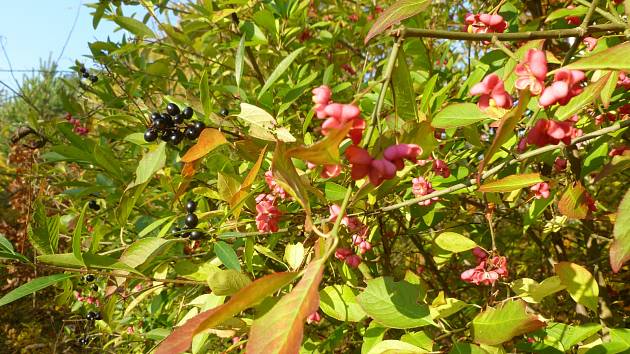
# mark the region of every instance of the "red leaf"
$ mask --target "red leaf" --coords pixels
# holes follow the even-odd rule
[[[365,44],[371,39],[384,31],[392,25],[417,14],[425,10],[430,5],[430,0],[399,0],[388,8],[380,15],[372,26],[364,41]]]
[[[319,296],[318,287],[322,279],[325,259],[317,259],[309,264],[301,280],[291,292],[283,297],[275,306],[261,317],[255,320],[249,334],[249,339],[246,350],[247,354],[291,354],[299,352],[303,336],[304,323],[307,317],[319,308]]]
[[[190,319],[183,325],[175,329],[165,340],[161,342],[155,353],[156,354],[175,354],[187,351],[191,344],[194,335],[206,329],[214,327],[218,325],[242,311],[254,305],[266,297],[271,295],[276,291],[291,282],[296,277],[298,273],[292,272],[285,272],[281,273],[274,273],[258,279],[242,289],[238,292],[225,304],[201,313]]]
[[[224,136],[221,132],[215,129],[211,128],[207,128],[202,131],[196,144],[191,147],[185,154],[181,159],[184,162],[188,163],[196,160],[204,156],[214,149],[220,145],[227,143],[227,141]]]

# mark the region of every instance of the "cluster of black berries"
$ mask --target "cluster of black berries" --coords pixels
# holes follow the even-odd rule
[[[95,75],[91,75],[83,65],[81,65],[79,70],[81,74],[81,76],[85,79],[89,79],[92,83],[96,83],[98,81],[98,77]]]
[[[101,320],[102,318],[100,313],[93,311],[88,311],[87,315],[86,316],[87,320],[90,321]]]
[[[189,124],[185,124],[185,121],[191,119],[194,111],[191,107],[187,107],[181,111],[179,107],[173,103],[169,103],[166,108],[166,112],[162,113],[154,112],[151,116],[151,126],[145,131],[144,136],[145,141],[149,142],[153,142],[159,137],[164,141],[171,143],[173,145],[177,145],[185,138],[191,140],[197,139],[205,127],[204,123],[200,121],[194,121]]]
[[[87,337],[83,337],[79,339],[78,342],[80,346],[86,346],[88,344],[89,340],[89,338]]]
[[[100,206],[97,202],[96,200],[90,200],[88,203],[88,207],[93,210],[95,211],[99,211],[101,207]]]
[[[94,281],[96,279],[94,275],[90,274],[89,274],[84,277],[84,278],[86,282],[90,283]],[[91,289],[94,291],[98,291],[99,289],[98,285],[96,284],[92,284]]]
[[[184,229],[178,227],[174,227],[172,231],[175,237],[181,237],[188,238],[192,240],[198,240],[202,238],[204,234],[203,232],[198,230],[188,231],[189,229],[193,229],[197,227],[198,223],[198,217],[194,212],[196,211],[197,203],[189,199],[185,207],[188,214],[186,216],[184,221],[185,227]]]

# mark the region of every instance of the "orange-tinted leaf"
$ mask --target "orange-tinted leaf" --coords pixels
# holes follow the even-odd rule
[[[182,169],[182,177],[188,178],[193,177],[196,171],[196,164],[193,162],[188,162],[190,163],[185,163]]]
[[[493,156],[499,149],[514,133],[514,129],[521,118],[530,100],[530,94],[529,90],[520,91],[519,101],[518,105],[507,113],[501,120],[492,144],[484,154],[484,160],[479,164],[477,181],[480,185],[482,174],[486,164],[490,162]]]
[[[305,211],[306,215],[305,227],[307,231],[310,231],[312,226],[311,213],[306,183],[298,174],[295,167],[287,153],[285,144],[277,141],[272,163],[272,172],[274,177],[279,185],[297,201],[301,204]]]
[[[185,154],[181,159],[184,162],[188,163],[196,160],[201,158],[210,152],[217,147],[223,144],[228,143],[224,136],[219,130],[211,128],[205,128],[200,135],[196,144],[191,147]]]
[[[613,234],[614,236],[614,240],[610,248],[610,262],[612,270],[616,273],[626,261],[630,260],[630,191],[628,189],[618,208]]]
[[[319,294],[318,287],[322,279],[325,259],[317,259],[308,265],[302,278],[292,291],[286,295],[270,310],[262,316],[254,321],[249,336],[246,352],[250,354],[291,354],[299,352],[303,335],[304,323],[307,317],[319,308]]]
[[[539,173],[532,173],[526,174],[512,175],[495,181],[484,183],[481,187],[480,185],[479,191],[484,192],[508,192],[530,186],[543,181],[540,177]]]
[[[298,273],[292,272],[286,272],[282,273],[274,273],[258,279],[240,290],[225,304],[201,313],[190,319],[181,326],[175,329],[165,340],[161,342],[155,353],[158,354],[175,354],[187,351],[195,334],[218,325],[248,308],[251,307],[266,297],[271,295],[279,289],[288,284],[296,277]]]
[[[430,0],[399,0],[389,7],[380,15],[372,26],[364,41],[366,43],[375,36],[381,33],[394,24],[413,16],[425,10],[430,4]]]
[[[570,218],[579,219],[585,219],[589,211],[586,199],[586,191],[579,181],[575,185],[567,187],[558,204],[559,211],[564,215]]]
[[[349,132],[352,126],[352,122],[350,121],[340,129],[333,130],[332,132],[323,139],[312,145],[308,146],[301,146],[290,149],[287,152],[287,156],[301,159],[317,165],[330,165],[339,163],[339,145]]]
[[[238,203],[244,195],[246,195],[249,188],[253,183],[259,171],[265,155],[267,146],[266,145],[260,153],[258,158],[256,162],[245,178],[238,192],[234,194],[230,200],[230,207],[232,207]]]

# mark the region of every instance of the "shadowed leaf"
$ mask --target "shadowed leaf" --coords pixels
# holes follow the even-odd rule
[[[613,234],[614,236],[614,240],[610,248],[610,261],[611,267],[614,272],[618,272],[623,264],[630,259],[630,191],[628,189],[618,208]]]
[[[526,313],[526,308],[525,303],[521,300],[508,301],[496,308],[489,307],[474,318],[472,322],[472,331],[475,342],[480,344],[495,345],[503,343],[510,340],[514,337],[523,334],[536,330],[545,326],[545,323],[539,316]]]

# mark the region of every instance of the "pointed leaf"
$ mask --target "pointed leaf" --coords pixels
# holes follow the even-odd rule
[[[272,87],[275,83],[285,72],[297,57],[306,47],[302,47],[297,49],[290,54],[280,62],[276,68],[265,82],[264,86],[261,89],[258,95],[259,100],[265,92]]]
[[[244,54],[245,50],[245,46],[246,34],[244,33],[241,38],[236,52],[235,61],[235,78],[237,87],[240,87],[241,78],[243,73]]]
[[[156,38],[155,33],[144,23],[133,18],[120,16],[115,16],[113,19],[120,27],[127,30],[133,34],[139,37],[145,37]]]
[[[45,288],[56,283],[77,276],[74,274],[56,274],[53,275],[37,278],[11,291],[3,296],[0,300],[0,306],[3,306],[19,299],[23,297]]]
[[[72,252],[75,257],[79,262],[83,263],[83,258],[81,248],[81,237],[83,232],[83,228],[85,213],[88,207],[88,203],[86,203],[83,208],[81,213],[75,225],[75,228],[73,233],[72,242]]]
[[[236,315],[242,311],[255,305],[265,298],[271,295],[281,288],[288,284],[296,278],[297,273],[289,272],[282,273],[274,273],[258,279],[236,293],[227,303],[207,311],[201,313],[190,319],[183,325],[177,328],[160,344],[155,353],[158,354],[177,354],[187,351],[190,347],[194,335],[203,331],[217,326]]]
[[[418,303],[419,287],[406,281],[395,282],[392,277],[380,277],[375,279],[367,280],[367,287],[357,298],[357,300],[365,312],[372,318],[379,323],[387,327],[404,329],[407,328],[413,328],[435,324],[431,318],[429,309],[427,305]]]
[[[614,70],[630,70],[630,62],[628,59],[630,56],[630,42],[625,42],[623,43],[612,47],[576,61],[562,68],[562,69],[587,70],[603,69]]]
[[[445,107],[436,114],[431,121],[431,125],[435,128],[441,128],[446,129],[467,126],[490,118],[487,114],[481,111],[475,103],[457,103],[456,104],[452,104]]]
[[[577,264],[569,262],[560,262],[554,266],[555,273],[560,277],[561,283],[565,286],[568,293],[576,302],[581,304],[594,311],[597,311],[598,303],[599,288],[595,279],[587,269]]]
[[[232,247],[226,243],[222,241],[218,241],[214,244],[213,249],[215,253],[219,259],[228,269],[232,269],[240,272],[241,269],[238,257],[236,253]]]
[[[323,275],[325,259],[316,259],[307,266],[302,278],[290,293],[281,298],[276,305],[262,316],[254,320],[249,335],[246,352],[250,354],[291,354],[299,352],[303,336],[304,325],[306,318],[318,309],[319,301],[318,287]]]
[[[215,129],[211,128],[205,128],[200,135],[196,144],[191,147],[185,154],[181,159],[184,162],[189,163],[199,159],[203,157],[220,145],[228,143],[224,135],[219,131]]]
[[[455,253],[463,252],[474,248],[477,246],[476,242],[460,234],[452,232],[444,232],[437,236],[434,241],[436,245],[445,250]]]
[[[588,214],[589,210],[586,198],[586,191],[580,182],[578,182],[574,185],[568,186],[558,203],[558,208],[561,213],[569,218],[580,219],[584,219]]]
[[[526,313],[526,305],[522,300],[506,301],[497,308],[489,307],[474,318],[472,322],[472,331],[475,342],[480,344],[495,345],[511,340],[513,337],[530,332],[545,326],[545,322],[538,316]]]
[[[136,170],[136,178],[134,182],[127,188],[129,189],[133,187],[144,183],[148,181],[155,173],[163,168],[165,164],[166,158],[166,142],[161,142],[155,149],[150,151],[144,155],[140,161]]]
[[[630,259],[630,190],[628,190],[622,200],[618,208],[614,228],[613,230],[614,240],[610,248],[610,262],[613,272],[618,272],[624,263]]]
[[[166,239],[155,237],[141,239],[136,241],[127,248],[120,257],[119,261],[133,268],[136,268],[146,262],[151,260],[165,246],[174,242],[174,240]]]
[[[302,146],[290,149],[287,152],[287,156],[301,159],[317,165],[330,165],[339,163],[339,145],[344,139],[352,127],[352,122],[348,121],[342,128],[331,131],[325,138],[310,146]]]
[[[305,226],[306,230],[310,231],[312,225],[310,204],[308,198],[308,194],[306,184],[298,174],[294,165],[287,153],[285,144],[277,141],[272,163],[272,173],[278,184],[298,202],[304,209],[306,215]]]
[[[212,103],[210,99],[210,91],[208,81],[207,71],[204,71],[200,79],[199,86],[200,99],[202,104],[203,109],[205,117],[209,117],[212,112]]]
[[[364,43],[368,43],[370,39],[382,33],[391,26],[417,14],[425,10],[429,5],[431,1],[429,0],[399,0],[389,7],[378,17],[366,36]]]
[[[358,322],[365,318],[366,314],[357,302],[356,298],[358,291],[346,285],[330,285],[320,291],[320,307],[325,314],[340,321]]]
[[[409,70],[403,48],[401,46],[397,57],[397,61],[392,74],[392,84],[395,100],[396,115],[404,120],[410,120],[417,121],[418,119],[416,100],[412,84]]]
[[[37,199],[34,204],[33,209],[33,213],[31,221],[28,226],[28,236],[31,243],[37,251],[43,254],[52,254],[56,251],[59,237],[59,231],[60,219],[59,215],[47,217],[45,207],[40,199]]]
[[[508,192],[520,189],[531,186],[544,181],[541,178],[539,173],[531,173],[527,174],[513,175],[497,180],[490,182],[485,183],[479,187],[479,191],[484,192]]]
[[[396,340],[385,340],[372,347],[368,354],[418,354],[427,353],[427,351],[414,345],[402,341]]]

